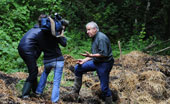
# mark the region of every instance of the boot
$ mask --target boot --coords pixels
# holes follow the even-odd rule
[[[32,85],[33,84],[29,82],[25,82],[24,86],[22,90],[22,97],[23,99],[28,98],[29,98],[31,90]]]
[[[35,80],[32,85],[32,91],[35,95],[36,92],[36,89],[38,85],[38,84],[37,80]]]
[[[112,96],[108,96],[110,97],[106,97],[105,100],[105,104],[117,104],[112,101]]]
[[[71,93],[69,93],[68,97],[67,95],[68,99],[70,99],[72,101],[77,101],[79,96],[79,94],[82,84],[82,77],[77,77],[75,76],[73,90],[72,89]]]
[[[73,91],[72,92],[76,94],[79,94],[82,84],[82,77],[79,77],[75,76],[74,83]]]

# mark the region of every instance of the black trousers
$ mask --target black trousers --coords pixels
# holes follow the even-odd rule
[[[19,48],[18,50],[19,54],[24,61],[27,66],[29,75],[27,79],[26,78],[26,82],[35,83],[33,82],[37,81],[38,69],[36,61],[39,56],[40,55],[35,54],[38,52],[29,52]]]

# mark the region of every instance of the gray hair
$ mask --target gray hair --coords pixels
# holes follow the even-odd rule
[[[90,25],[92,28],[96,28],[98,32],[99,30],[99,28],[97,24],[93,21],[92,21],[88,23],[87,22],[86,27]]]

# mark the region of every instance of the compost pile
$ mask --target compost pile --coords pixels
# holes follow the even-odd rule
[[[170,56],[151,56],[147,54],[138,51],[134,51],[130,53],[122,56],[122,61],[115,59],[115,63],[110,74],[110,81],[109,85],[111,89],[113,97],[113,101],[114,101],[118,104],[170,104]],[[61,82],[60,92],[60,99],[59,104],[101,104],[104,102],[101,95],[102,95],[100,88],[99,81],[96,72],[89,72],[83,75],[83,85],[80,92],[80,96],[77,98],[73,98],[70,94],[73,85],[74,79],[74,66],[76,61],[73,57],[69,55],[65,55],[65,62],[63,78]],[[23,81],[28,75],[27,73],[19,72],[11,74],[6,74],[0,71],[0,103],[5,104],[51,104],[50,98],[51,96],[51,91],[53,82],[47,81],[46,89],[41,97],[38,97],[32,94],[30,99],[25,99],[25,100],[18,98],[21,94],[21,89],[18,89],[19,82],[20,84],[22,79]],[[39,67],[39,75],[41,74],[43,67]]]

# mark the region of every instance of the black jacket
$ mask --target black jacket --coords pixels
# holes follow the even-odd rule
[[[43,31],[36,25],[35,24],[34,28],[30,29],[23,37],[20,42],[18,48],[19,51],[23,53],[21,54],[30,55],[35,55],[37,59],[39,56],[41,51],[43,51],[44,55],[44,60],[49,60],[53,59],[60,60],[64,60],[63,56],[62,55],[61,50],[59,46],[59,44],[60,44],[65,47],[66,45],[67,39],[65,37],[61,37],[57,38],[53,36],[52,35],[51,33]]]
[[[37,37],[39,33],[40,35],[41,31],[41,29],[37,26],[39,25],[36,25],[31,29],[24,35],[20,41],[19,45],[18,46],[18,50],[22,52],[22,54],[29,55],[34,55],[38,58],[41,52],[39,48],[38,42],[38,38]]]

